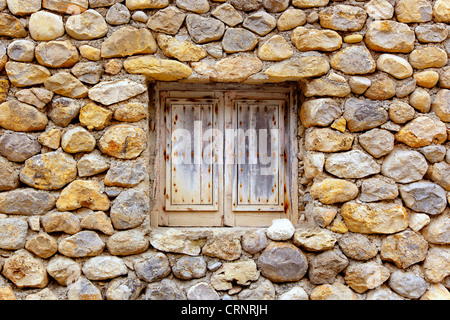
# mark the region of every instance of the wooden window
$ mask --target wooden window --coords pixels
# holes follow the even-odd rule
[[[297,172],[296,151],[296,129],[295,91],[289,86],[261,87],[245,86],[228,86],[222,89],[211,86],[200,85],[180,91],[180,84],[158,84],[156,90],[160,120],[157,145],[165,146],[160,150],[159,175],[156,191],[157,203],[153,211],[152,220],[154,226],[268,226],[273,219],[284,218],[297,219],[297,199],[293,196],[296,191]]]

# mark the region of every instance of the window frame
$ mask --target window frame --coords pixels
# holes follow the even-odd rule
[[[150,219],[151,228],[177,227],[259,227],[270,226],[272,219],[289,218],[295,225],[298,220],[298,186],[298,163],[297,156],[298,150],[297,131],[297,85],[292,83],[284,83],[265,85],[237,84],[208,84],[168,82],[156,82],[153,86],[153,101],[155,108],[156,149],[155,162],[155,182],[153,192],[154,204]],[[223,172],[219,172],[218,183],[224,187],[219,187],[217,211],[212,210],[192,211],[166,211],[166,189],[167,167],[166,158],[168,129],[166,125],[168,118],[164,103],[165,99],[202,100],[217,101],[216,117],[218,121],[224,124],[226,128],[237,123],[233,120],[232,101],[244,100],[279,100],[288,101],[285,107],[283,144],[288,148],[282,152],[286,155],[285,168],[285,174],[286,180],[280,188],[284,194],[283,207],[269,212],[265,210],[263,214],[258,210],[241,211],[230,208],[232,204],[232,192],[234,183],[224,183],[234,179],[234,165],[227,165],[226,158],[223,167]],[[224,145],[224,157],[230,156]]]

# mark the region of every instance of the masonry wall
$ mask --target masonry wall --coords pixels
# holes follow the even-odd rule
[[[404,0],[338,1],[318,0],[126,0],[0,0],[0,73],[0,299],[445,299],[450,299],[450,216],[448,206],[450,186],[450,157],[447,140],[450,117],[450,82],[448,26],[450,19],[450,0]],[[154,209],[155,157],[160,146],[156,145],[156,107],[149,87],[156,81],[177,81],[197,83],[244,83],[297,82],[302,93],[299,109],[299,221],[277,220],[268,228],[238,229],[228,228],[156,229],[150,227],[150,213]]]

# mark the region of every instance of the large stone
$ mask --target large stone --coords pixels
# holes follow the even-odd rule
[[[332,284],[335,280],[337,275],[346,268],[349,263],[348,259],[346,257],[340,250],[336,249],[337,250],[329,250],[319,254],[315,256],[310,260],[308,273],[309,279],[313,284],[323,284],[327,283]]]
[[[265,36],[266,35],[275,28],[276,24],[276,19],[272,16],[266,12],[260,11],[250,15],[245,19],[242,26],[261,36]]]
[[[102,253],[102,252],[105,247],[105,243],[101,239],[96,232],[92,231],[82,231],[70,236],[66,237],[60,240],[58,246],[58,251],[65,256],[75,258],[96,256]]]
[[[389,285],[394,291],[403,296],[410,299],[417,299],[421,297],[425,292],[429,286],[429,285],[422,277],[417,275],[412,272],[405,272],[398,270],[391,274],[389,281]]]
[[[102,43],[101,50],[101,54],[102,58],[123,57],[139,54],[151,54],[156,52],[157,48],[157,44],[150,31],[146,29],[137,29],[128,25],[114,32]]]
[[[402,124],[407,122],[413,119],[415,115],[415,113],[414,108],[407,103],[402,101],[397,100],[390,104],[388,112],[389,112],[389,118],[394,122],[398,124]]]
[[[10,61],[6,63],[5,69],[9,79],[15,87],[24,87],[38,85],[44,83],[51,75],[48,69],[42,66],[31,64]]]
[[[350,132],[357,132],[366,130],[374,128],[384,123],[388,120],[388,113],[378,102],[369,100],[367,99],[361,100],[354,98],[349,98],[345,103],[344,108],[344,112],[343,116],[347,122],[347,126]]]
[[[139,156],[143,152],[146,147],[146,133],[141,129],[135,126],[125,125],[116,125],[108,128],[100,139],[98,144],[100,151],[108,155],[121,159],[133,159]]]
[[[374,159],[361,151],[357,150],[354,150],[342,153],[330,155],[327,159],[325,163],[325,168],[328,172],[341,178],[362,178],[369,175],[375,174],[380,172],[380,165],[375,162]]]
[[[411,66],[407,60],[401,57],[391,54],[381,54],[377,60],[377,69],[384,72],[388,73],[398,79],[404,79],[409,77],[413,74],[413,70]]]
[[[144,297],[145,300],[186,300],[186,295],[183,290],[179,286],[178,281],[171,279],[163,279],[162,281],[148,284],[146,290]],[[201,283],[200,285],[206,285],[206,283]],[[218,295],[214,292],[216,295],[218,300]]]
[[[24,215],[28,216],[37,215],[41,215],[46,213],[55,207],[56,199],[53,195],[47,192],[35,190],[30,188],[18,189],[7,192],[2,192],[0,195],[0,212],[3,213],[13,215]]]
[[[37,60],[39,64],[49,67],[56,68],[62,68],[71,67],[80,60],[77,48],[73,45],[71,41],[67,40],[65,41],[55,41],[43,42],[38,45],[35,50],[36,61]]]
[[[365,42],[370,49],[376,51],[395,53],[408,53],[412,51],[414,47],[415,37],[414,31],[410,29],[408,25],[394,21],[380,20],[376,20],[368,25],[368,29],[365,38]]]
[[[435,218],[433,218],[429,224],[423,228],[421,232],[424,237],[429,243],[441,245],[446,245],[450,244],[450,216],[448,210],[443,213]]]
[[[46,9],[64,14],[78,14],[84,12],[88,8],[89,4],[88,0],[43,0],[42,6]]]
[[[20,101],[34,106],[40,109],[42,109],[51,101],[53,97],[53,93],[48,90],[44,88],[33,88],[29,89],[24,89],[19,91],[15,94],[16,98]]]
[[[30,0],[26,1],[16,0],[8,0],[7,2],[8,8],[13,15],[23,16],[31,14],[40,10],[41,8],[41,0]]]
[[[351,91],[346,79],[342,76],[337,74],[334,72],[330,72],[329,74],[323,77],[315,79],[303,80],[300,83],[304,97],[321,96],[344,97],[348,95]]]
[[[164,232],[152,232],[150,239],[151,245],[156,249],[160,251],[178,253],[186,254],[195,256],[200,254],[201,248],[204,243],[203,239],[193,239],[187,234],[182,231],[175,229],[170,229]]]
[[[370,259],[376,256],[378,252],[377,246],[366,236],[359,233],[345,233],[340,239],[339,237],[338,243],[340,248],[346,256],[352,259],[361,261],[365,261]]]
[[[181,41],[175,38],[168,35],[162,34],[158,34],[157,39],[158,45],[162,50],[165,56],[178,59],[176,60],[185,61],[197,61],[203,59],[207,54],[205,50],[200,46],[192,43],[188,41]]]
[[[60,72],[52,76],[47,79],[44,84],[45,88],[55,93],[66,97],[73,98],[83,98],[87,97],[88,93],[88,89],[74,76],[67,72]]]
[[[448,34],[448,30],[444,24],[421,24],[423,25],[418,25],[415,29],[416,36],[419,41],[425,43],[438,43],[442,42],[447,38]]]
[[[209,2],[206,0],[176,0],[176,5],[181,8],[185,10],[201,14],[208,12],[210,8]]]
[[[308,262],[306,257],[302,251],[289,243],[273,242],[266,247],[257,261],[257,265],[262,275],[273,282],[291,282],[300,280],[305,274],[308,268]]]
[[[394,262],[398,268],[404,269],[425,259],[428,249],[428,242],[422,237],[424,236],[412,231],[408,230],[396,234],[387,236],[383,241],[380,252],[382,260],[387,261]]]
[[[262,60],[277,61],[287,59],[293,55],[293,51],[291,47],[283,37],[279,35],[275,35],[266,42],[260,46],[257,53],[258,57]]]
[[[146,118],[148,115],[148,111],[146,106],[141,103],[129,103],[115,110],[113,117],[116,120],[126,122],[136,122]]]
[[[192,74],[192,69],[188,66],[178,61],[171,60],[165,59],[159,59],[149,55],[140,57],[127,59],[124,63],[124,68],[128,73],[137,74],[142,74],[153,79],[163,81],[173,81],[182,79],[187,78]]]
[[[5,261],[2,274],[16,285],[19,289],[28,288],[45,288],[48,283],[48,278],[46,270],[41,260],[33,257],[34,256],[25,249],[16,252]]]
[[[148,252],[136,259],[133,264],[136,274],[138,278],[146,281],[151,283],[156,281],[161,280],[170,274],[171,270],[168,258],[165,254],[158,252]]]
[[[149,246],[149,241],[145,238],[143,233],[133,230],[127,231],[122,231],[114,233],[111,237],[108,238],[107,244],[107,248],[110,254],[118,256],[125,256],[137,254],[145,252]]]
[[[344,151],[351,149],[354,139],[353,135],[347,132],[343,133],[333,130],[329,128],[321,128],[319,129],[314,129],[306,133],[305,144],[306,150],[311,151],[331,152]]]
[[[426,0],[401,0],[396,3],[395,9],[397,21],[404,23],[417,23],[430,21],[432,18],[432,7],[430,2]]]
[[[222,233],[218,233],[213,235],[202,248],[202,253],[205,255],[229,261],[237,260],[241,255],[242,250],[239,237],[237,235],[230,233]]]
[[[80,226],[85,229],[93,230],[97,230],[107,235],[114,235],[114,229],[110,219],[104,212],[100,211],[94,211],[88,210],[87,214],[82,218],[80,222]]]
[[[58,38],[63,36],[65,32],[62,16],[52,13],[45,11],[38,11],[40,12],[33,13],[30,18],[28,27],[29,29],[30,35],[34,40],[39,41],[47,41],[54,40]]]
[[[108,31],[108,27],[104,19],[101,14],[94,10],[90,9],[78,15],[73,15],[68,18],[65,27],[66,33],[73,38],[79,40],[91,40],[104,37]]]
[[[99,106],[92,102],[89,103],[80,110],[79,118],[81,126],[86,126],[90,130],[101,130],[110,124],[112,118],[113,112],[105,108]]]
[[[69,211],[78,209],[84,207],[93,210],[107,211],[110,207],[110,202],[107,196],[100,192],[100,186],[98,182],[92,181],[76,180],[69,184],[61,193],[56,205],[59,211]]]
[[[270,80],[275,81],[297,81],[304,78],[320,76],[326,74],[330,70],[330,66],[328,62],[324,57],[318,56],[303,56],[305,57],[294,58],[281,62],[275,64],[269,67],[264,73],[268,76]]]
[[[140,84],[133,81],[126,79],[121,80],[105,81],[98,84],[89,90],[89,98],[104,105],[109,105],[124,101],[143,93],[146,92],[146,87]]]
[[[321,7],[326,6],[329,2],[329,0],[293,0],[292,3],[293,6],[304,9],[305,8],[317,7]]]
[[[420,147],[427,146],[431,144],[441,144],[445,142],[447,138],[446,126],[443,122],[424,116],[422,116],[417,118],[410,122],[398,132],[395,136],[396,140],[402,142],[411,147],[417,148]]]
[[[324,251],[332,249],[336,242],[336,238],[331,231],[329,231],[326,229],[315,227],[315,228],[308,225],[299,228],[295,231],[293,239],[293,243],[297,246],[299,246],[308,251],[316,252],[320,251]]]
[[[34,139],[27,135],[22,133],[9,133],[3,134],[0,138],[0,154],[8,159],[8,160],[16,162],[22,162],[37,154],[41,152],[41,147],[39,143]]]
[[[435,113],[440,119],[441,121],[446,122],[450,122],[450,90],[446,89],[440,89],[437,93],[433,100],[431,104],[431,111]]]
[[[425,278],[428,282],[434,283],[438,283],[442,281],[446,277],[450,274],[450,248],[447,246],[431,246],[425,259],[423,266]]]
[[[169,3],[169,1],[167,0],[126,0],[126,5],[129,10],[151,9],[158,9],[166,7]]]
[[[376,100],[386,100],[391,98],[395,96],[396,92],[396,84],[388,75],[384,73],[380,73],[375,76],[372,80],[371,86],[365,91],[364,96],[371,99]]]
[[[237,57],[226,58],[221,60],[211,67],[205,65],[200,62],[196,65],[192,64],[196,72],[203,74],[209,77],[210,81],[219,82],[242,82],[248,79],[251,75],[255,74],[261,70],[263,66],[261,61],[258,58],[254,57],[237,56]]]
[[[55,151],[37,155],[29,159],[25,163],[25,165],[20,174],[20,178],[22,182],[35,188],[45,190],[56,190],[61,188],[75,179],[77,175],[76,162],[70,155],[60,152]]]
[[[360,263],[354,264],[348,267],[345,272],[345,282],[354,290],[359,293],[363,293],[368,290],[373,289],[379,286],[383,283],[389,278],[390,274],[389,270],[381,265],[375,262],[369,262],[365,263]]]
[[[57,242],[55,238],[47,234],[48,233],[41,232],[28,240],[25,247],[27,250],[40,257],[46,259],[54,255],[57,251]]]
[[[3,36],[14,38],[23,38],[27,36],[28,34],[23,24],[20,20],[13,16],[5,13],[0,13],[0,35]]]
[[[372,129],[359,136],[359,142],[362,147],[369,153],[376,158],[379,158],[387,154],[393,150],[394,146],[394,135],[389,132],[389,131],[381,129]]]
[[[309,51],[313,50],[324,51],[334,51],[340,48],[342,44],[342,38],[336,31],[328,30],[309,29],[304,27],[297,27],[292,31],[291,36],[292,43],[296,46],[298,50],[303,51]]]
[[[91,258],[84,263],[82,269],[83,274],[90,280],[96,280],[94,281],[112,279],[122,275],[126,275],[128,273],[128,269],[124,263],[121,259],[117,257],[107,256],[100,256]]]
[[[145,167],[139,162],[121,162],[112,164],[105,177],[105,186],[128,187],[132,187],[138,185],[145,177]]]
[[[109,285],[105,294],[107,300],[137,300],[145,286],[145,283],[136,278],[126,278],[120,277],[122,278],[117,278],[112,280]],[[163,294],[167,292],[168,289],[162,287]],[[146,295],[148,292],[147,288]],[[167,294],[170,295],[170,293]]]
[[[393,203],[378,203],[360,204],[354,201],[351,201],[344,204],[341,208],[341,214],[348,229],[353,232],[368,234],[376,233],[377,234],[392,234],[403,230],[408,227],[408,216],[404,206]]]
[[[90,281],[83,277],[79,277],[77,281],[73,283],[68,286],[67,295],[67,300],[102,300],[102,294],[100,290]]]
[[[253,50],[258,43],[256,36],[251,32],[247,30],[240,28],[229,28],[225,33],[222,41],[222,45],[225,52],[230,53],[249,51]]]
[[[251,254],[254,254],[259,252],[265,248],[268,244],[268,241],[265,230],[261,229],[256,230],[256,231],[244,234],[241,241],[242,249],[247,252]]]
[[[19,185],[19,175],[15,170],[11,163],[7,160],[2,157],[0,157],[0,170],[2,177],[0,181],[0,191],[7,191],[12,190],[18,187]]]
[[[383,200],[392,200],[397,198],[398,194],[398,190],[397,186],[393,180],[386,178],[370,178],[362,181],[361,189],[360,200],[366,202],[371,202]]]
[[[69,212],[52,211],[43,216],[41,220],[42,226],[47,233],[60,232],[64,232],[68,234],[74,234],[81,231],[80,221],[78,217],[74,214]]]
[[[184,12],[173,6],[171,6],[164,9],[158,11],[148,19],[147,26],[152,30],[157,32],[161,32],[172,35],[175,35],[184,22],[186,14]]]
[[[353,199],[358,195],[359,191],[358,187],[354,183],[344,180],[338,179],[328,178],[320,182],[315,182],[312,186],[310,192],[312,197],[319,199],[319,201],[325,204],[331,204],[345,202],[349,201]]]
[[[441,161],[443,162],[436,163],[432,166],[430,166],[428,171],[427,173],[427,177],[439,185],[447,191],[449,191],[450,189],[450,165],[445,162]]]
[[[320,11],[319,16],[320,21],[320,25],[324,28],[336,30],[341,31],[357,31],[363,28],[367,15],[364,9],[355,6],[345,5],[337,5],[332,7],[328,7]]]
[[[301,106],[300,115],[300,119],[304,127],[308,128],[314,126],[329,126],[331,123],[342,115],[342,110],[339,103],[333,99],[329,98],[320,98],[322,99],[317,99],[305,101]]]
[[[48,115],[51,120],[57,125],[63,127],[67,127],[73,119],[77,117],[79,113],[80,107],[76,100],[68,98],[63,97],[59,98],[53,100],[51,106],[48,111]]]
[[[445,50],[437,47],[431,46],[433,47],[420,47],[412,51],[409,57],[409,61],[412,66],[417,69],[435,68],[439,68],[444,67],[447,63],[448,59]]]
[[[24,248],[28,231],[28,226],[27,222],[21,219],[13,218],[6,218],[4,219],[0,219],[0,248],[7,250],[16,250]]]
[[[106,159],[101,156],[98,151],[84,155],[77,163],[78,175],[82,177],[92,176],[103,172],[107,170],[110,166],[106,160]]]
[[[11,100],[0,105],[0,126],[4,128],[9,130],[26,132],[33,131],[41,131],[45,129],[47,125],[48,121],[47,116],[33,107],[27,104],[22,103],[16,100]]]
[[[289,219],[274,219],[276,220],[272,220],[272,224],[271,225],[267,230],[267,237],[272,240],[277,241],[282,241],[289,240],[293,235],[295,230],[294,227]]]
[[[8,45],[7,54],[8,52],[8,57],[12,59],[13,60],[23,62],[31,62],[34,60],[34,56],[35,44],[32,42],[28,40],[15,40],[10,44]]]
[[[115,229],[123,230],[126,229],[134,228],[142,224],[147,215],[149,211],[149,206],[147,198],[144,192],[137,190],[131,189],[122,192],[115,200],[111,208],[110,213],[110,217]]]
[[[257,269],[257,265],[252,259],[240,262],[224,263],[221,268],[214,273],[211,278],[211,283],[213,287],[217,290],[229,290],[233,288],[233,284],[244,286],[248,286],[253,281],[258,280],[260,273]],[[199,259],[199,257],[185,257],[191,259]],[[175,265],[172,270],[173,270],[175,274]],[[206,262],[205,264],[205,270],[206,268]]]
[[[193,14],[189,14],[186,18],[186,26],[189,33],[193,41],[200,44],[213,41],[218,40],[222,37],[225,31],[225,25],[220,21],[213,18],[209,18],[203,17],[199,15]]]
[[[299,9],[289,8],[281,14],[277,21],[277,29],[280,31],[285,31],[290,30],[296,27],[304,25],[306,22],[306,15],[304,11]]]
[[[128,24],[130,20],[131,16],[131,14],[127,7],[123,4],[117,3],[110,7],[110,8],[107,13],[106,17],[106,21],[111,25],[119,25]]]
[[[218,19],[225,23],[231,27],[233,27],[243,22],[243,18],[241,14],[230,4],[228,3],[224,3],[212,11],[211,14]]]
[[[434,21],[439,22],[450,23],[450,6],[448,1],[446,0],[438,0],[434,3],[433,10],[433,15]]]
[[[64,151],[68,153],[72,153],[89,152],[93,151],[96,145],[96,139],[85,129],[81,127],[78,127],[71,129],[64,133],[61,140],[61,146]]]
[[[407,207],[417,212],[422,212],[427,213],[431,215],[436,215],[442,213],[446,207],[447,204],[446,193],[444,189],[438,185],[431,182],[424,181],[420,182],[415,182],[407,185],[403,185],[399,187],[400,193],[404,203]]]
[[[376,68],[375,60],[372,57],[372,56],[365,46],[350,46],[345,48],[334,54],[330,62],[331,65],[334,69],[339,70],[347,74],[355,75],[356,74],[365,74],[374,72]]]
[[[210,284],[205,282],[200,282],[190,287],[187,291],[187,299],[190,300],[220,300],[220,298],[216,291],[212,288]]]
[[[60,285],[66,286],[78,280],[81,275],[81,269],[79,265],[73,260],[69,258],[62,256],[54,256],[49,262],[47,266],[47,271],[51,277],[55,279]]]
[[[381,170],[382,174],[392,179],[397,182],[402,183],[408,183],[421,180],[427,171],[428,167],[426,160],[422,154],[416,151],[408,150],[395,150],[388,155],[383,162]]]

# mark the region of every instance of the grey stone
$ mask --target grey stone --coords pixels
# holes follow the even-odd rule
[[[344,112],[343,116],[347,122],[347,126],[350,132],[357,132],[366,130],[374,128],[384,123],[388,120],[388,113],[378,102],[366,99],[361,100],[354,98],[349,98],[345,103],[344,108]]]
[[[72,74],[74,75],[82,82],[90,84],[97,84],[100,80],[104,70],[102,66],[101,65],[94,62],[80,62],[73,66],[71,70]]]
[[[131,189],[123,192],[115,199],[114,203],[111,208],[110,213],[110,217],[115,229],[128,229],[133,228],[139,226],[143,222],[145,218],[148,213],[149,209],[148,201],[145,194],[141,191]]]
[[[136,259],[133,264],[137,277],[148,282],[153,282],[161,280],[170,274],[171,270],[170,266],[169,261],[165,254],[158,252],[148,252]]]
[[[373,289],[379,286],[385,282],[389,278],[390,274],[388,269],[380,264],[373,262],[369,262],[365,263],[356,263],[351,265],[346,269],[345,274],[345,282],[354,290],[358,293],[363,293],[368,290]]]
[[[265,12],[260,11],[250,15],[244,20],[243,25],[246,28],[261,36],[263,36],[267,34],[271,31],[276,27],[276,19],[271,15]]]
[[[265,248],[268,244],[268,241],[265,230],[261,229],[259,229],[253,232],[246,233],[243,235],[241,244],[243,250],[251,254],[254,254],[259,252]]]
[[[268,280],[261,277],[259,281],[251,284],[249,288],[242,290],[238,295],[239,300],[271,300],[275,299],[275,290],[274,286],[271,281]]]
[[[392,179],[397,182],[402,183],[408,183],[416,181],[421,180],[427,171],[428,167],[427,162],[424,156],[420,153],[416,151],[408,150],[395,150],[385,157],[381,169],[382,174]]]
[[[407,300],[391,290],[387,285],[384,284],[368,292],[366,300]]]
[[[230,53],[249,51],[254,49],[258,42],[256,36],[251,32],[247,30],[240,28],[230,28],[225,32],[222,43],[223,48],[225,52]]]
[[[0,184],[0,191],[7,191],[12,190],[18,187],[19,185],[19,176],[18,172],[15,171],[14,168],[10,162],[2,157],[0,157],[0,173],[1,177]]]
[[[126,277],[121,277],[112,280],[109,284],[105,294],[107,300],[135,300],[138,298],[145,286],[144,282],[143,282],[136,278]]]
[[[422,229],[422,234],[429,243],[442,245],[446,245],[450,244],[450,216],[448,210],[443,213],[432,219],[430,223]]]
[[[161,282],[151,283],[147,285],[146,292],[143,298],[145,300],[186,300],[186,296],[180,286],[176,281],[169,279],[163,279]]]
[[[120,162],[116,163],[113,163],[107,173],[105,179],[105,185],[107,186],[128,187],[132,187],[137,185],[144,180],[145,176],[145,168],[142,163],[138,162]]]
[[[273,282],[291,282],[300,280],[305,274],[308,268],[308,262],[306,257],[302,251],[290,243],[278,242],[273,242],[267,246],[257,261],[257,265],[262,275]]]
[[[106,15],[105,19],[108,24],[113,25],[118,25],[127,24],[130,20],[131,16],[130,12],[126,6],[120,3],[117,3],[112,6],[111,6]]]
[[[68,286],[67,297],[68,300],[102,300],[102,294],[100,290],[91,282],[84,277],[80,277],[75,283],[73,283]]]
[[[427,43],[439,43],[447,39],[448,34],[447,25],[440,23],[436,24],[424,24],[418,25],[415,29],[415,33],[417,38],[420,42]]]
[[[366,202],[371,202],[383,200],[392,200],[398,197],[398,190],[397,186],[394,181],[388,178],[370,178],[362,181],[361,187],[360,200]]]
[[[84,275],[90,280],[105,280],[115,278],[119,276],[124,275],[128,273],[128,269],[125,264],[120,258],[111,256],[100,256],[91,258],[84,263],[82,269]]]
[[[228,3],[224,3],[212,11],[211,14],[218,19],[230,26],[233,27],[243,22],[243,18],[241,14],[231,5]]]
[[[391,152],[394,148],[394,143],[395,139],[393,134],[386,130],[376,128],[366,132],[359,136],[359,142],[362,147],[370,154],[376,158],[379,158]]]
[[[195,14],[189,14],[186,18],[186,26],[189,33],[193,41],[200,44],[217,40],[221,39],[225,31],[225,25],[220,21],[216,19],[203,17]]]
[[[174,6],[171,6],[164,9],[158,11],[147,20],[147,26],[153,31],[166,33],[171,35],[175,35],[185,20],[186,14]]]
[[[266,10],[271,13],[281,12],[286,10],[288,8],[290,0],[263,0],[263,5]]]
[[[16,40],[14,41],[8,46],[7,51],[9,58],[16,61],[23,62],[32,62],[35,56],[35,45],[32,41],[19,39],[21,40]]]
[[[361,151],[357,150],[350,151],[337,154],[333,154],[326,159],[325,166],[325,170],[330,173],[341,178],[361,178],[381,172],[380,171],[380,166],[373,158]]]
[[[93,152],[85,155],[77,162],[78,176],[83,177],[92,176],[103,172],[107,170],[111,166],[107,162],[105,158],[98,152]]]
[[[58,246],[58,251],[65,256],[74,258],[85,257],[97,256],[104,250],[105,244],[100,238],[96,232],[92,231],[81,231],[71,236],[61,239]]]
[[[417,212],[422,212],[434,215],[442,213],[445,208],[447,204],[446,193],[444,189],[436,184],[429,182],[424,181],[422,182],[415,182],[407,185],[403,185],[399,187],[400,193],[404,203],[409,208]]]
[[[49,117],[56,125],[64,127],[68,126],[72,120],[76,118],[79,112],[81,107],[74,99],[63,97],[53,100],[50,108],[48,112]]]
[[[210,7],[209,2],[206,0],[176,0],[176,5],[181,8],[185,10],[190,11],[197,13],[205,13],[209,11]]]
[[[51,277],[55,279],[60,285],[66,286],[77,281],[81,275],[81,269],[78,263],[71,259],[63,256],[56,256],[52,257],[47,266],[47,271]]]
[[[343,253],[340,250],[336,249],[334,250],[329,250],[312,257],[309,263],[309,269],[308,273],[309,279],[313,284],[333,284],[337,275],[346,268],[349,263],[349,261]]]
[[[130,255],[137,254],[144,252],[148,249],[149,245],[149,241],[145,238],[143,233],[135,230],[130,230],[126,231],[120,231],[115,233],[108,238],[107,244],[107,248],[110,254],[118,256],[126,256]]]
[[[363,261],[368,260],[376,256],[378,252],[376,245],[370,241],[367,237],[359,233],[352,233],[348,232],[341,237],[338,241],[339,246],[346,256],[352,259],[357,260]]]
[[[342,115],[342,109],[339,103],[333,99],[329,98],[320,98],[306,101],[302,104],[300,114],[300,118],[303,125],[307,128],[314,126],[328,126],[336,119]]]
[[[176,260],[176,261],[172,267],[172,271],[175,276],[176,277],[183,280],[187,280],[201,278],[205,276],[207,267],[206,262],[204,258],[200,256],[198,257],[184,256]]]
[[[188,289],[187,294],[187,299],[190,300],[220,300],[219,296],[217,293],[208,283],[204,282],[201,282],[194,285]]]
[[[252,11],[256,10],[260,8],[262,3],[262,0],[231,0],[231,3],[236,9],[244,11]]]
[[[93,87],[89,91],[89,98],[95,101],[107,106],[120,102],[124,101],[143,93],[147,91],[147,88],[143,85],[133,81],[126,79],[119,80],[107,81],[101,82]]]
[[[362,46],[350,46],[341,50],[334,55],[333,56],[330,62],[333,68],[342,71],[343,73],[352,75],[359,74],[365,74],[374,72],[376,69],[376,63],[372,56],[370,52],[366,47]]]
[[[406,272],[398,270],[391,274],[388,284],[394,291],[403,296],[407,298],[413,299],[417,299],[421,297],[425,292],[430,285],[421,277],[411,272]]]
[[[16,250],[24,248],[28,231],[28,226],[27,222],[21,219],[15,218],[6,218],[4,219],[0,219],[0,248],[7,250]]]
[[[16,162],[22,162],[37,154],[41,152],[41,146],[36,139],[33,139],[29,136],[25,134],[21,133],[8,133],[1,136],[0,141],[0,154],[8,159],[8,160]]]
[[[29,216],[34,215],[41,215],[46,213],[55,207],[56,199],[53,195],[45,191],[40,191],[29,188],[24,189],[18,189],[11,191],[0,193],[0,213],[23,215]]]
[[[324,28],[341,31],[357,31],[363,28],[367,15],[365,10],[356,6],[344,5],[337,5],[335,6],[330,6],[320,11],[319,17],[321,26]]]

